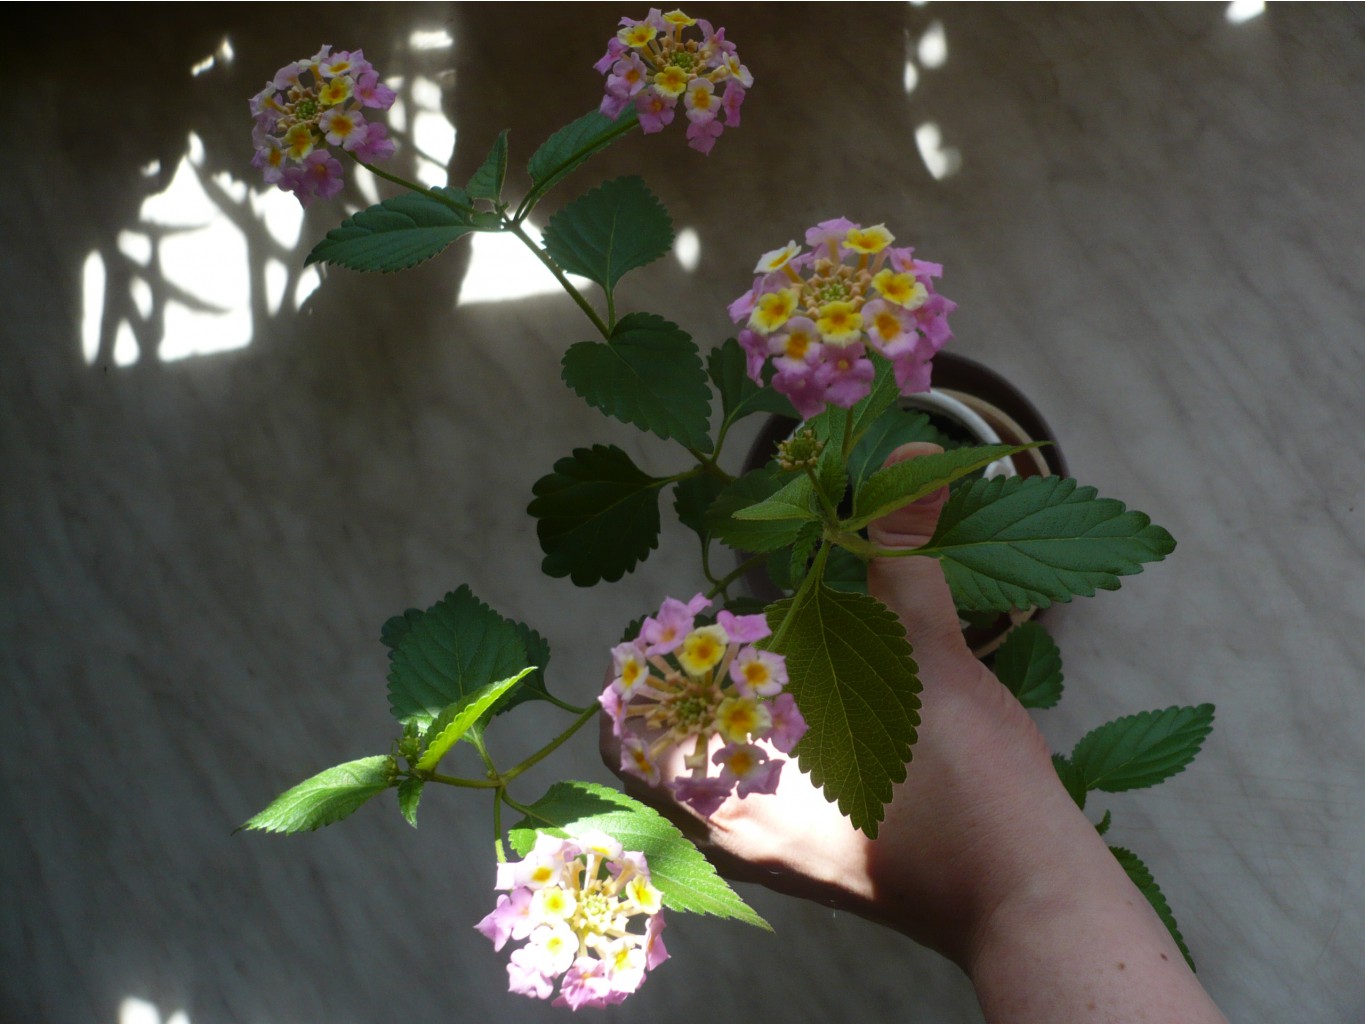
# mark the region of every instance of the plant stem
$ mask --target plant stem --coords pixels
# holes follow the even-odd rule
[[[493,816],[494,820],[495,849],[497,861],[501,863],[506,862],[506,855],[502,839],[501,808],[502,800],[505,795],[505,787],[500,786],[494,796]]]
[[[605,323],[587,300],[569,281],[564,273],[553,260],[525,231],[518,220],[507,217],[504,213],[503,222],[508,230],[518,237],[547,268],[594,325],[604,339],[610,339],[612,329]]]
[[[706,597],[711,598],[724,591],[733,582],[766,558],[766,554],[756,554],[747,559],[734,570],[715,584],[711,590],[707,592]]]
[[[509,782],[546,757],[564,743],[584,725],[598,714],[601,709],[594,703],[582,712],[568,728],[543,748],[502,774],[500,778],[503,784]]]
[[[457,787],[495,789],[499,787],[501,783],[491,779],[465,779],[434,772],[415,772],[417,777],[427,782],[436,782]]]

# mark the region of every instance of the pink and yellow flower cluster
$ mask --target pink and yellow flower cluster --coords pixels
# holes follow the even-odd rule
[[[542,833],[523,861],[499,863],[496,888],[504,891],[493,910],[475,926],[500,951],[509,939],[526,943],[511,952],[508,970],[510,992],[549,1000],[559,984],[555,1005],[601,1007],[620,1002],[640,987],[646,973],[669,957],[661,938],[664,925],[661,893],[653,886],[644,854],[624,851],[620,843],[600,832],[573,839],[556,838]]]
[[[255,122],[253,142],[257,149],[251,164],[262,170],[265,181],[295,194],[305,207],[315,198],[332,198],[342,189],[342,166],[327,146],[339,147],[363,162],[370,163],[390,157],[395,150],[384,123],[365,121],[363,110],[387,110],[395,100],[395,92],[384,84],[360,50],[332,53],[330,44],[311,57],[285,65],[249,103]]]
[[[934,291],[933,279],[941,275],[941,265],[915,259],[911,247],[894,247],[894,236],[881,224],[866,228],[840,217],[820,223],[805,233],[805,249],[794,241],[759,258],[753,287],[728,307],[733,320],[744,325],[738,340],[746,351],[749,377],[761,385],[766,361],[773,361],[773,388],[788,397],[802,416],[808,418],[830,404],[848,409],[869,393],[875,370],[873,355],[890,361],[902,394],[929,390],[932,356],[952,337],[946,318],[957,305]]]
[[[696,625],[696,616],[711,604],[702,594],[686,603],[666,598],[657,616],[646,617],[637,638],[612,649],[615,677],[599,697],[621,746],[621,768],[653,785],[661,784],[703,816],[711,816],[731,794],[774,793],[784,760],[770,755],[761,742],[788,754],[808,728],[792,696],[783,690],[788,680],[784,656],[753,646],[771,632],[763,615],[737,616],[722,610],[714,624]],[[661,757],[674,747],[682,750],[685,774],[665,779]],[[712,740],[718,736],[722,743],[712,755]],[[719,766],[718,775],[710,775],[711,765]]]
[[[621,28],[609,42],[606,54],[593,66],[606,77],[606,91],[599,110],[613,120],[633,104],[644,133],[658,132],[673,121],[680,101],[688,123],[686,136],[692,148],[708,154],[725,128],[740,125],[740,108],[754,79],[738,57],[735,45],[725,39],[725,29],[714,30],[709,22],[691,18],[678,9],[666,14],[652,8],[644,20],[621,19]],[[696,26],[702,38],[683,39],[684,30]]]

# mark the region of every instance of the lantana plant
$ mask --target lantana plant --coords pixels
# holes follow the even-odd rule
[[[477,928],[498,950],[515,941],[507,967],[510,991],[579,1009],[622,1001],[667,957],[661,937],[665,909],[730,917],[767,927],[663,814],[615,789],[588,782],[558,782],[533,800],[513,795],[520,777],[603,714],[622,750],[620,767],[705,818],[727,801],[773,792],[782,772],[803,771],[856,827],[875,840],[895,783],[907,778],[920,723],[920,679],[903,626],[858,580],[866,561],[881,556],[938,558],[963,616],[1040,608],[1107,589],[1173,550],[1173,538],[1145,516],[1066,477],[984,476],[986,468],[1031,446],[944,444],[944,451],[884,467],[887,454],[909,440],[943,440],[925,414],[902,407],[902,398],[930,388],[935,353],[949,340],[953,302],[936,291],[943,267],[921,259],[886,226],[829,217],[786,244],[757,255],[751,283],[727,308],[740,330],[705,353],[683,328],[650,311],[618,311],[615,290],[622,277],[668,253],[675,237],[668,212],[638,176],[615,178],[560,204],[539,241],[525,225],[533,210],[587,160],[635,129],[658,133],[683,112],[690,148],[708,154],[756,81],[723,30],[674,10],[638,19],[623,18],[595,70],[607,77],[596,108],[557,131],[530,155],[526,195],[507,197],[508,133],[501,132],[468,182],[427,188],[371,166],[395,150],[379,115],[395,99],[361,51],[320,51],[283,67],[252,101],[256,168],[305,204],[341,190],[340,153],[403,191],[346,219],[315,246],[307,260],[362,272],[398,271],[426,261],[473,232],[508,232],[529,248],[583,312],[598,337],[568,345],[559,368],[566,385],[591,406],[672,446],[679,468],[665,477],[647,474],[618,446],[575,447],[536,482],[527,511],[536,519],[544,572],[586,588],[634,572],[658,543],[662,492],[699,543],[699,578],[661,582],[661,604],[601,646],[610,681],[571,680],[566,698],[548,688],[549,643],[534,628],[494,611],[461,585],[426,610],[410,609],[384,623],[390,708],[401,729],[388,752],[334,766],[288,790],[242,827],[275,832],[307,831],[342,819],[388,788],[414,827],[424,790],[436,783],[490,800],[495,834],[488,883],[501,894]],[[1073,798],[1155,785],[1189,765],[1211,728],[1211,705],[1145,712],[1107,722],[1053,762]],[[994,658],[996,675],[1026,707],[1052,707],[1062,695],[1061,656],[1042,627],[1031,620],[1010,633]],[[928,544],[911,550],[881,551],[865,534],[869,523],[947,486],[951,493]],[[802,421],[766,465],[737,475],[723,456],[732,426],[756,413]],[[507,717],[529,701],[550,703],[569,717],[556,734],[537,740]],[[1116,847],[1114,853],[1181,942],[1169,906],[1137,855]],[[469,744],[484,766],[477,777],[447,774],[441,763],[458,743]],[[486,739],[495,729],[527,749],[516,765],[498,764]],[[745,589],[749,574],[763,571],[785,594],[766,607]],[[601,290],[596,302],[568,279],[583,276]],[[504,829],[504,808],[522,816]]]

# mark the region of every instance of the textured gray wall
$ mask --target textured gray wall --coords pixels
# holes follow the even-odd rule
[[[452,166],[462,180],[500,127],[511,126],[515,167],[551,129],[595,105],[600,83],[591,65],[622,10],[604,5],[393,5],[345,8],[267,5],[55,15],[37,34],[4,40],[14,95],[0,193],[0,336],[0,821],[0,1020],[113,1024],[474,1019],[546,1020],[561,1013],[503,993],[502,961],[470,927],[491,905],[490,827],[482,801],[431,792],[416,833],[385,805],[306,838],[228,834],[282,788],[335,761],[385,750],[390,735],[379,624],[466,581],[488,603],[537,626],[554,645],[551,684],[571,699],[588,700],[621,624],[667,592],[691,592],[691,545],[674,529],[641,572],[590,593],[540,578],[533,522],[522,514],[533,481],[574,445],[615,442],[659,470],[672,455],[578,402],[558,381],[558,353],[589,332],[560,296],[458,306],[467,246],[400,278],[331,273],[300,309],[269,302],[268,265],[293,266],[337,218],[336,206],[310,210],[298,245],[275,242],[256,211],[246,100],[279,65],[324,43],[363,48],[387,76],[402,75],[410,113],[429,79],[457,132]],[[701,242],[702,266],[691,274],[670,258],[628,280],[621,302],[680,320],[707,346],[730,333],[723,305],[745,287],[754,258],[829,215],[883,222],[947,268],[942,290],[959,302],[954,347],[1016,380],[1054,424],[1076,476],[1149,512],[1181,541],[1174,558],[1111,593],[1049,615],[1066,663],[1068,700],[1040,720],[1060,747],[1107,717],[1173,703],[1216,702],[1217,728],[1195,767],[1156,792],[1113,797],[1114,840],[1142,853],[1166,889],[1209,988],[1232,1020],[1361,1021],[1363,810],[1361,412],[1364,116],[1361,14],[1353,5],[1288,7],[1233,25],[1221,4],[1149,7],[723,5],[693,12],[726,25],[758,80],[737,129],[703,159],[674,131],[625,141],[569,184],[567,197],[601,177],[638,171]],[[862,921],[753,891],[777,935],[678,916],[667,935],[674,957],[614,1019],[979,1021],[970,988],[948,963]],[[200,325],[241,318],[249,345],[166,362],[159,347],[198,339],[185,311],[201,303]],[[607,780],[588,739],[525,783],[524,798],[560,776]],[[212,222],[237,248],[199,266],[176,247]],[[955,172],[936,180],[914,142],[922,125],[935,123]],[[157,204],[179,170],[204,201],[176,214]],[[939,24],[947,60],[927,67],[919,44]],[[454,47],[413,50],[415,30],[449,30]],[[234,58],[190,74],[227,37]],[[89,292],[92,252],[106,283]]]

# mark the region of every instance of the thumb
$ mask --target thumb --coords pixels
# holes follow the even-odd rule
[[[930,557],[875,557],[868,566],[869,592],[896,613],[907,630],[907,637],[919,656],[930,652],[953,659],[972,656],[962,635],[958,614],[938,559]],[[868,525],[869,538],[875,546],[886,549],[911,549],[922,546],[931,539],[948,494],[947,487],[894,511]],[[915,441],[897,448],[886,460],[887,465],[943,451],[939,445]]]

